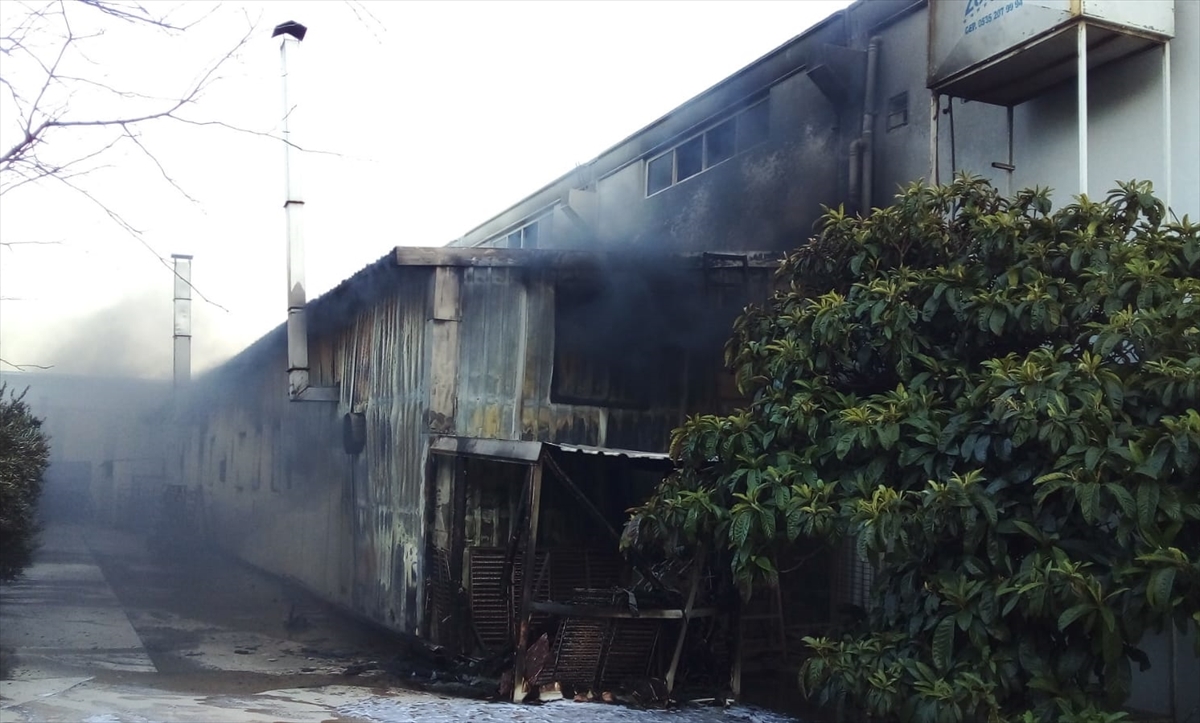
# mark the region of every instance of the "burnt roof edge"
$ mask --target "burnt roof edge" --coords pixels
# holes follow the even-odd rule
[[[396,265],[404,267],[495,267],[566,268],[602,264],[607,268],[618,266],[642,266],[648,261],[673,264],[679,268],[709,268],[735,265],[750,268],[775,268],[783,259],[784,253],[775,251],[663,253],[630,249],[599,252],[591,251],[548,249],[509,249],[470,247],[402,247],[395,247],[394,254]]]

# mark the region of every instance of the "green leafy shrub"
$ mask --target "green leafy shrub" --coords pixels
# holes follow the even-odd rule
[[[1147,662],[1136,645],[1147,631],[1200,624],[1200,226],[1170,221],[1148,183],[1124,183],[1102,203],[1083,199],[1053,212],[1046,190],[1027,190],[1008,200],[983,180],[961,176],[945,187],[910,186],[889,206],[861,219],[828,209],[816,237],[781,263],[778,291],[764,308],[749,308],[736,324],[726,358],[750,404],[732,416],[694,416],[675,432],[671,451],[678,469],[631,518],[622,545],[674,549],[702,540],[717,541],[743,594],[778,581],[778,552],[809,538],[846,541],[875,566],[871,608],[861,630],[840,639],[812,638],[800,682],[809,695],[865,718],[917,721],[1026,720],[1116,720],[1130,689],[1131,665]]]
[[[0,581],[7,581],[16,577],[29,565],[36,543],[37,528],[35,514],[49,455],[48,439],[41,429],[41,421],[33,415],[24,400],[24,393],[18,395],[9,390],[6,384],[0,384]]]

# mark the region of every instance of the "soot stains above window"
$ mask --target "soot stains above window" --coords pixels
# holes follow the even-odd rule
[[[766,140],[769,132],[769,122],[767,101],[763,100],[700,133],[686,139],[669,150],[651,159],[646,166],[646,195],[651,196],[705,171]]]

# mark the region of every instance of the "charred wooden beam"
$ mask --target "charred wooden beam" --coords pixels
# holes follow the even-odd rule
[[[512,523],[510,539],[508,543],[501,576],[501,599],[507,601],[512,599],[511,588],[516,557],[523,533],[523,525],[527,519],[529,512],[529,494],[521,494],[516,515]],[[508,621],[507,632],[511,645],[513,641],[512,613],[507,616]]]
[[[460,648],[458,652],[468,652],[466,642],[474,631],[474,626],[470,611],[470,605],[464,593],[463,566],[465,548],[467,492],[466,465],[462,459],[455,459],[451,492],[451,516],[449,574],[454,611],[459,622],[454,631],[454,644]]]
[[[703,544],[698,550],[693,562],[693,566],[688,597],[684,607],[679,635],[670,665],[665,678],[667,695],[669,696],[673,689],[678,666],[680,662],[690,620],[693,616],[693,609],[699,586],[701,574],[705,558]]]
[[[526,658],[531,615],[534,578],[533,571],[536,565],[537,543],[543,468],[541,464],[531,465],[527,479],[526,490],[529,508],[529,521],[523,561],[522,591],[513,679],[513,702],[522,702],[528,693],[525,677],[526,669]]]

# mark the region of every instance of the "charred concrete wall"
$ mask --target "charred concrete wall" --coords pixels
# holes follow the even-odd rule
[[[805,243],[824,204],[858,210],[863,164],[853,171],[852,143],[862,139],[865,115],[873,137],[869,195],[873,206],[887,205],[900,187],[920,179],[948,181],[957,170],[983,176],[1005,191],[1036,186],[1055,188],[1055,202],[1062,205],[1079,192],[1076,83],[1070,78],[1009,107],[941,95],[935,112],[929,84],[930,5],[922,0],[861,0],[725,79],[568,174],[554,180],[452,243],[457,246],[675,250],[786,249]],[[1119,179],[1150,179],[1161,193],[1171,187],[1171,201],[1179,215],[1200,213],[1200,174],[1189,160],[1200,153],[1200,131],[1189,114],[1200,102],[1200,89],[1193,79],[1200,70],[1200,4],[1175,2],[1175,38],[1170,42],[1170,78],[1165,77],[1162,45],[1155,45],[1090,70],[1088,82],[1090,135],[1088,193],[1099,197]],[[759,102],[768,110],[761,142],[721,151],[714,130]],[[665,188],[653,181],[657,161],[699,140],[700,166],[682,171],[677,164]],[[873,38],[878,43],[877,82],[872,105],[867,107],[867,50]],[[937,0],[967,9],[963,0]]]
[[[451,244],[455,246],[626,249],[670,251],[787,249],[808,239],[823,204],[835,205],[847,200],[849,143],[858,134],[865,72],[865,45],[852,36],[853,25],[839,13],[679,107],[572,172],[552,182]],[[868,25],[903,7],[900,1],[872,1],[858,12]]]
[[[799,73],[773,85],[754,102],[766,119],[763,140],[738,151],[733,156],[648,196],[648,165],[669,162],[672,151],[676,154],[676,179],[680,174],[685,148],[698,139],[712,147],[713,130],[723,128],[728,118],[719,117],[697,133],[682,137],[675,147],[632,163],[596,181],[597,208],[592,243],[604,248],[647,248],[671,251],[784,249],[795,246],[808,236],[823,204],[836,204],[843,153],[838,144],[838,120],[836,109],[807,76]],[[746,118],[743,103],[728,112],[735,125]]]

